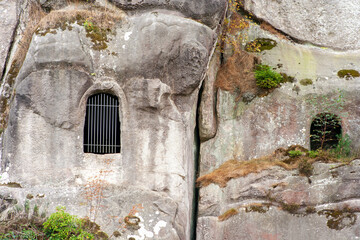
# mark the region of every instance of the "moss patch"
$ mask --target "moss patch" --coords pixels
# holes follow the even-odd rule
[[[86,32],[87,32],[86,36],[90,38],[93,44],[93,49],[96,50],[103,50],[107,48],[108,47],[107,42],[108,44],[108,39],[107,34],[112,32],[111,31],[110,29],[103,29],[96,26],[91,27],[93,28],[86,28]]]
[[[296,204],[291,204],[281,203],[281,209],[284,211],[288,212],[292,214],[296,214],[300,208],[300,205]]]
[[[360,73],[357,71],[355,70],[346,69],[338,71],[338,74],[337,74],[340,78],[344,78],[348,80],[349,79],[357,77],[360,77]]]
[[[313,84],[313,81],[310,79],[302,79],[301,81],[300,79],[300,84],[304,86],[311,85]]]
[[[277,46],[277,42],[274,40],[267,38],[258,38],[253,41],[249,42],[246,44],[245,49],[248,52],[261,52],[266,50],[270,50],[275,47]]]
[[[346,207],[342,209],[327,210],[329,209],[323,210],[318,212],[319,215],[325,215],[328,220],[327,225],[330,229],[341,230],[347,227],[349,227],[355,224],[357,219],[357,215],[350,208]]]
[[[281,74],[283,78],[282,79],[282,83],[290,82],[291,83],[295,82],[295,77],[287,75],[286,73],[279,73]]]
[[[266,213],[269,209],[269,205],[271,204],[252,204],[250,205],[245,207],[245,211],[248,213],[251,212]]]

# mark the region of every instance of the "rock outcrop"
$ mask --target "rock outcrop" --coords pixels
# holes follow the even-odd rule
[[[198,93],[217,37],[216,30],[183,15],[177,8],[156,5],[150,9],[136,5],[132,8],[140,10],[115,21],[110,29],[102,29],[96,20],[84,19],[92,3],[84,3],[84,8],[80,5],[73,5],[68,12],[64,9],[50,12],[48,20],[40,23],[33,36],[24,62],[16,78],[15,85],[16,92],[13,98],[4,138],[1,165],[3,187],[0,192],[3,197],[9,194],[21,204],[29,193],[35,197],[30,200],[31,205],[36,204],[42,210],[52,212],[57,205],[65,205],[70,212],[83,216],[87,215],[89,201],[83,194],[91,179],[106,172],[104,191],[106,196],[102,200],[104,206],[96,220],[110,235],[119,225],[116,219],[110,221],[108,215],[125,217],[134,205],[141,203],[144,209],[136,214],[141,221],[135,228],[128,228],[123,238],[189,239],[192,233],[193,195],[195,172],[193,144]],[[121,129],[121,153],[100,155],[83,152],[83,136],[87,97],[99,92],[111,93],[119,98]],[[209,21],[213,28],[224,13],[226,1],[213,1],[207,12],[194,13],[199,20]],[[187,6],[195,11],[201,9],[194,2],[188,1]],[[53,10],[59,7],[43,1],[42,5]],[[95,16],[101,16],[101,7],[90,11]],[[92,21],[93,27],[89,28],[83,21]],[[12,183],[16,183],[17,188],[8,188]],[[6,216],[9,207],[1,216]]]
[[[276,28],[284,32],[294,38],[317,45],[342,50],[350,50],[359,49],[360,45],[356,38],[360,30],[360,25],[358,20],[360,9],[358,4],[352,0],[336,1],[329,1],[325,0],[313,1],[281,0],[273,1],[251,0],[245,0],[244,5],[245,9],[253,13],[256,17],[264,20],[268,22]]]
[[[360,160],[356,160],[347,165],[318,163],[314,164],[314,170],[310,184],[306,177],[300,176],[297,171],[290,171],[277,167],[255,174],[250,174],[246,177],[230,180],[225,189],[213,184],[201,189],[201,202],[199,206],[199,216],[197,228],[197,239],[276,239],[280,240],[284,239],[355,239],[360,236],[358,220],[359,214],[359,194],[358,187],[360,178],[358,172]],[[224,221],[219,221],[217,217],[230,212],[233,208],[234,214]]]

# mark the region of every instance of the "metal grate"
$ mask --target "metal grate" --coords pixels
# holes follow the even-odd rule
[[[119,106],[119,102],[117,97],[113,95],[103,93],[99,93],[91,96],[88,98],[87,103],[85,120],[84,131],[84,153],[106,154],[115,153],[120,153],[120,135]]]

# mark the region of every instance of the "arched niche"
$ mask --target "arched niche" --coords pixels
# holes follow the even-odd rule
[[[328,149],[336,147],[339,142],[339,138],[342,133],[341,118],[335,114],[331,113],[320,113],[315,116],[311,124],[310,131],[310,149],[313,150],[324,149]]]

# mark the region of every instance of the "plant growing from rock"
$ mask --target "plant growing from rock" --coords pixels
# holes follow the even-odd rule
[[[16,205],[10,209],[7,213],[7,219],[0,222],[0,239],[45,239],[45,235],[43,231],[43,227],[42,225],[45,220],[45,214],[39,215],[39,208],[36,204],[33,208],[33,211],[31,211],[30,201],[26,200],[23,206]]]
[[[344,158],[349,157],[351,153],[351,149],[350,144],[351,146],[351,141],[349,135],[347,134],[345,134],[345,136],[338,135],[337,137],[339,140],[339,141],[335,148],[331,149],[331,151],[335,156],[337,158]]]
[[[256,66],[255,71],[255,76],[257,85],[262,88],[269,89],[277,87],[281,82],[282,82],[283,78],[280,73],[278,73],[274,71],[267,65],[262,65],[260,64]]]
[[[100,170],[98,174],[88,180],[83,190],[84,197],[87,203],[88,207],[88,216],[91,221],[95,222],[99,213],[103,207],[102,203],[105,198],[104,191],[109,184],[107,180],[106,179],[108,176],[112,171],[108,170],[110,165],[113,160],[114,159],[106,159],[104,164],[108,167]]]
[[[290,150],[288,153],[290,157],[294,158],[295,157],[296,157],[300,156],[304,153],[298,150]]]
[[[94,237],[92,234],[84,230],[83,225],[83,221],[76,216],[65,212],[65,207],[57,207],[57,212],[51,214],[47,221],[43,223],[44,228],[44,232],[48,238],[50,240],[67,239],[76,240],[93,239]]]

